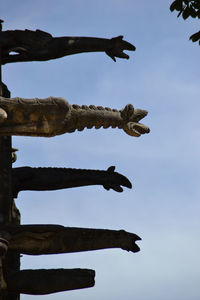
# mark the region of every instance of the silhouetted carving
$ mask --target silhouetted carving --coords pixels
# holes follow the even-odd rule
[[[15,300],[19,298],[20,293],[40,295],[88,287],[93,287],[95,272],[89,269],[25,270],[19,271],[20,265],[19,253],[33,255],[52,254],[96,250],[110,248],[120,248],[127,251],[136,252],[141,251],[135,241],[141,240],[138,235],[121,230],[94,229],[84,228],[73,228],[56,225],[19,225],[19,214],[12,198],[13,194],[16,198],[19,191],[24,190],[51,190],[88,185],[102,185],[107,190],[112,189],[118,192],[123,190],[121,186],[132,188],[130,181],[121,174],[114,172],[114,167],[110,167],[107,171],[67,169],[61,168],[33,168],[27,167],[12,169],[10,164],[16,160],[15,148],[11,149],[11,140],[9,136],[15,135],[24,136],[35,136],[50,137],[66,133],[70,133],[76,130],[81,131],[85,128],[106,128],[110,127],[123,129],[128,135],[137,137],[150,131],[147,126],[138,122],[147,115],[147,111],[135,108],[130,104],[126,105],[124,109],[120,110],[105,108],[101,106],[71,105],[63,98],[50,97],[46,99],[32,99],[10,98],[10,93],[5,85],[0,82],[0,101],[0,132],[1,140],[9,138],[9,143],[6,147],[0,145],[1,155],[2,168],[2,177],[1,206],[7,209],[1,209],[0,240],[0,292],[3,298]],[[53,37],[48,33],[38,30],[34,31],[26,30],[1,31],[2,20],[0,20],[0,65],[9,63],[31,61],[44,61],[58,58],[73,54],[85,52],[104,52],[116,62],[116,57],[129,59],[124,50],[135,51],[135,46],[123,40],[123,36],[108,39],[84,37]],[[6,256],[2,259],[6,252]]]
[[[112,166],[105,171],[101,170],[73,169],[71,168],[41,168],[21,167],[12,169],[12,184],[13,196],[16,198],[19,192],[25,190],[35,190],[39,191],[48,190],[53,190],[76,187],[92,185],[101,185],[107,190],[113,189],[118,192],[123,192],[121,185],[130,188],[132,187],[131,182],[124,176],[114,171],[116,167]]]
[[[123,36],[119,36],[114,38],[108,39],[104,38],[84,37],[52,37],[52,35],[46,32],[39,30],[34,31],[28,30],[9,30],[0,32],[0,42],[2,49],[2,64],[17,62],[34,61],[44,61],[58,58],[73,54],[81,53],[86,52],[104,52],[115,61],[116,61],[115,57],[128,59],[130,57],[122,51],[124,50],[135,51],[135,46],[123,40]],[[17,54],[13,54],[14,51]]]
[[[13,163],[17,160],[17,156],[15,152],[19,150],[16,148],[12,148],[11,152],[12,150],[11,156],[12,154],[12,163]]]
[[[8,241],[5,239],[1,237],[0,238],[0,257],[3,257],[6,253],[8,249]]]
[[[24,270],[11,274],[6,278],[7,286],[7,291],[10,292],[27,294],[36,295],[40,295],[54,293],[63,291],[79,289],[93,287],[95,283],[94,279],[95,275],[95,271],[88,269],[48,269],[50,270],[43,269],[38,270]]]
[[[32,255],[64,253],[86,251],[110,248],[120,248],[127,251],[136,252],[141,250],[135,242],[142,239],[138,235],[121,230],[95,229],[81,228],[65,227],[58,225],[20,225],[16,226],[8,225],[4,226],[0,226],[0,230],[6,233],[6,237],[9,242],[9,251],[14,251],[20,253]]]
[[[49,137],[66,133],[66,132],[70,133],[76,130],[81,131],[85,128],[92,128],[93,126],[97,129],[102,127],[106,128],[110,127],[115,128],[121,128],[129,135],[137,137],[150,131],[148,127],[137,122],[147,115],[147,110],[136,109],[130,104],[126,105],[124,109],[120,110],[105,108],[98,106],[90,105],[89,107],[85,105],[71,105],[63,98],[50,97],[45,99],[34,99],[12,98],[9,99],[0,97],[0,135],[11,135],[34,136],[38,136]]]

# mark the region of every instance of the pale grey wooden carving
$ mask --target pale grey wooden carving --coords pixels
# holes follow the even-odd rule
[[[71,105],[63,98],[50,97],[45,99],[38,99],[8,98],[0,97],[0,135],[40,136],[45,137],[50,137],[66,133],[70,133],[76,130],[81,131],[85,128],[90,128],[94,127],[97,129],[102,127],[106,128],[110,127],[115,128],[117,127],[122,129],[129,135],[138,137],[142,134],[149,133],[149,127],[138,122],[147,115],[147,110],[135,109],[132,104],[126,105],[124,109],[120,110],[112,109],[106,107],[90,105],[89,107],[85,105]]]

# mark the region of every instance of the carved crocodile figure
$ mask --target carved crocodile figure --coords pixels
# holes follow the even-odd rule
[[[86,228],[65,227],[58,225],[0,225],[0,233],[8,242],[8,249],[15,252],[32,255],[66,253],[87,251],[110,248],[118,248],[135,253],[141,250],[135,242],[141,240],[141,239],[138,235],[121,230],[96,229]]]
[[[115,57],[128,59],[130,57],[122,51],[124,50],[135,51],[136,47],[128,42],[123,40],[123,36],[120,36],[109,39],[104,38],[86,37],[54,37],[50,34],[46,32],[39,30],[33,31],[25,29],[27,30],[12,30],[4,31],[0,32],[0,41],[2,52],[2,64],[17,62],[34,61],[44,61],[58,58],[73,54],[81,53],[86,52],[104,52],[115,61],[116,61]],[[12,54],[14,52],[17,54]]]
[[[121,185],[131,189],[132,185],[131,182],[124,176],[114,171],[115,167],[112,166],[107,169],[107,171],[99,170],[71,169],[73,168],[41,168],[21,167],[12,169],[12,185],[13,197],[17,198],[19,191],[25,190],[35,190],[39,191],[46,190],[53,190],[76,187],[92,185],[102,185],[107,190],[112,189],[118,192],[123,192]]]
[[[93,126],[97,129],[102,127],[106,128],[110,127],[115,128],[117,127],[122,129],[129,135],[137,137],[150,131],[148,127],[138,122],[147,115],[147,110],[135,109],[132,104],[126,105],[124,109],[120,110],[112,109],[106,107],[90,105],[89,107],[85,105],[71,105],[63,98],[50,97],[45,99],[38,99],[8,98],[0,97],[0,135],[42,136],[45,137],[50,137],[61,134],[74,132],[76,130],[81,131],[85,128],[92,128]]]

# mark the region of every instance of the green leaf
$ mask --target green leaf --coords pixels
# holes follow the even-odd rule
[[[182,9],[177,16],[178,17],[182,14],[183,10],[184,9]]]
[[[190,15],[192,18],[196,18],[197,17],[197,13],[195,9],[192,9],[194,8],[190,6],[189,10],[190,8]]]
[[[170,9],[171,11],[178,10],[176,11],[181,11],[183,9],[182,0],[176,0],[171,4]]]
[[[175,0],[170,6],[170,10],[172,13],[175,9],[176,11],[176,9],[177,4]]]
[[[200,18],[200,9],[197,13],[197,17]]]
[[[186,7],[183,12],[182,15],[183,19],[186,20],[190,15],[190,8],[188,7]]]
[[[193,7],[196,9],[200,9],[200,2],[196,2],[192,3]]]
[[[192,40],[194,42],[198,41],[199,39],[200,41],[200,31],[198,32],[197,32],[194,34],[190,36],[190,40]]]

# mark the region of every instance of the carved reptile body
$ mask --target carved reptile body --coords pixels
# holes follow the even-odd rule
[[[4,238],[9,242],[8,247],[10,251],[14,251],[25,254],[34,255],[49,254],[66,253],[87,251],[110,248],[118,248],[135,253],[141,250],[140,249],[136,242],[142,239],[138,235],[122,230],[96,229],[86,228],[66,227],[58,225],[0,225],[0,231]]]
[[[57,225],[1,225],[0,227],[1,237],[8,242],[8,248],[11,253],[22,253],[30,255],[34,255],[66,253],[114,248],[118,248],[135,253],[141,250],[135,242],[142,239],[137,235],[123,230],[94,229],[86,228],[81,228],[65,227]],[[95,271],[88,269],[54,269],[46,270],[42,269],[40,270],[24,270],[17,272],[11,272],[6,276],[7,290],[10,292],[15,292],[29,294],[47,294],[55,292],[80,288],[89,287],[94,285],[94,281]]]
[[[132,185],[131,182],[124,176],[114,171],[115,167],[112,166],[107,169],[107,171],[99,170],[71,169],[73,168],[41,168],[21,167],[12,169],[12,187],[13,197],[17,198],[19,192],[25,190],[35,190],[39,191],[46,190],[53,190],[76,187],[92,185],[102,185],[107,190],[112,189],[118,192],[123,192],[121,185],[131,189]]]
[[[135,51],[136,47],[128,42],[123,40],[123,36],[119,36],[111,39],[90,37],[54,37],[50,34],[46,32],[39,30],[33,31],[25,29],[27,30],[12,30],[4,31],[0,32],[0,41],[2,52],[2,64],[17,62],[34,61],[44,61],[58,58],[63,57],[67,55],[75,54],[85,52],[104,52],[115,61],[116,61],[115,57],[128,59],[130,57],[122,51],[124,50]],[[14,51],[17,54],[13,54]]]
[[[117,127],[122,129],[129,135],[138,137],[142,134],[149,133],[149,128],[138,122],[147,115],[147,110],[136,109],[130,104],[126,105],[124,109],[120,110],[112,109],[106,107],[90,105],[89,107],[85,105],[71,105],[63,98],[50,97],[45,99],[38,99],[8,98],[0,97],[0,135],[4,136],[7,135],[35,136],[51,137],[57,135],[74,132],[76,130],[81,131],[85,128],[90,128],[94,127],[97,129],[102,127],[106,128],[110,127],[115,128]]]

